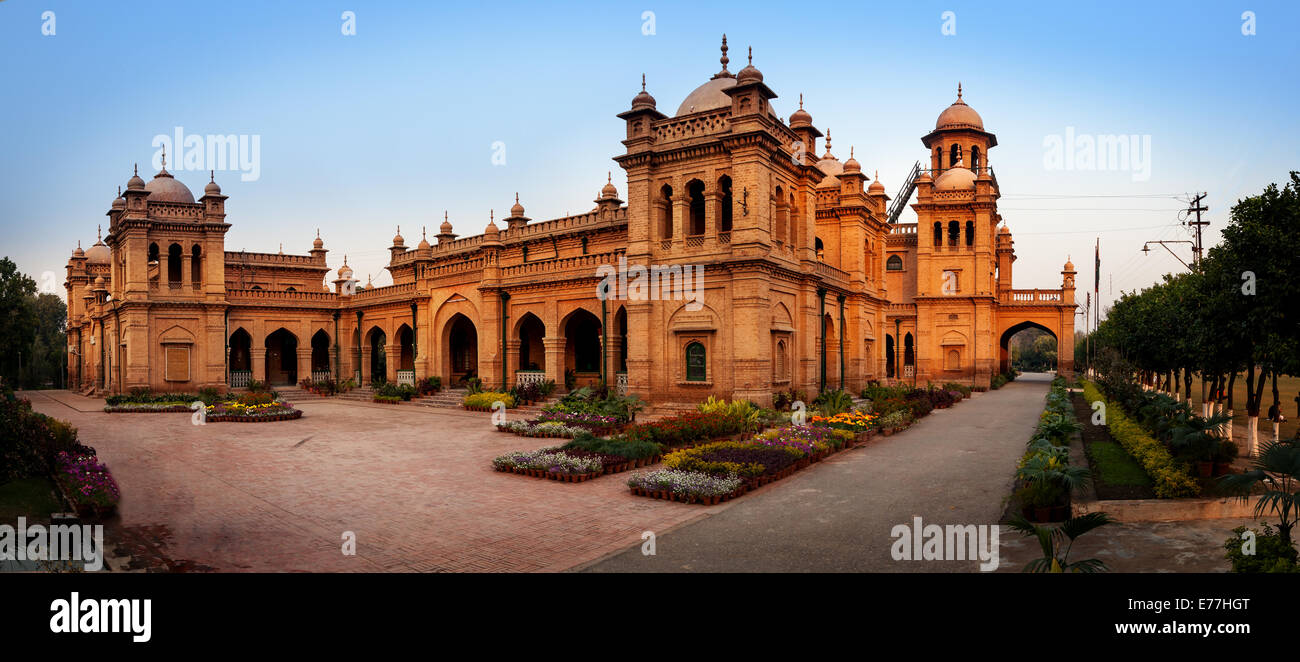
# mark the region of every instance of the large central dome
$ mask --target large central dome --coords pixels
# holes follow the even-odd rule
[[[174,178],[164,167],[144,188],[150,192],[149,201],[177,202],[193,204],[195,201],[191,192],[185,185]]]
[[[678,116],[722,108],[729,108],[732,104],[732,99],[723,91],[736,85],[736,79],[729,77],[718,77],[710,80],[697,88],[688,95],[679,107],[675,115]]]

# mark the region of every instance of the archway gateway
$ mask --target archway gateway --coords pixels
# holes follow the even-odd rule
[[[478,341],[476,325],[462,313],[458,313],[448,321],[443,334],[445,351],[444,362],[449,384],[460,383],[470,377],[479,376],[478,357]]]
[[[388,340],[383,330],[375,326],[368,334],[369,361],[370,377],[370,382],[388,382],[388,371],[386,350]]]
[[[1056,355],[1057,361],[1053,367],[1054,370],[1059,370],[1059,361],[1062,351],[1073,352],[1073,348],[1062,348],[1060,344],[1060,338],[1056,332],[1044,325],[1033,321],[1022,321],[1007,328],[1001,335],[999,341],[999,371],[1003,373],[1008,372],[1011,368],[1011,357],[1010,346],[1012,338],[1024,331],[1031,329],[1037,329],[1056,339]]]
[[[280,328],[268,336],[265,343],[265,381],[270,385],[294,385],[298,383],[297,370],[297,358],[298,340],[296,336],[284,328]]]
[[[318,330],[311,338],[311,377],[313,381],[325,381],[331,379],[330,356],[330,340],[328,334],[323,330]]]

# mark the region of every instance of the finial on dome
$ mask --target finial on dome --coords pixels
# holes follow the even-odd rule
[[[119,199],[121,196],[121,188],[120,184],[117,188],[118,195]]]
[[[165,143],[161,149],[161,160],[162,170],[165,171],[166,160]]]
[[[851,146],[850,156],[850,160],[854,158],[854,146]]]
[[[959,80],[958,89],[958,100],[962,99],[962,85],[960,81]]]
[[[646,92],[646,78],[645,73],[642,73],[642,92]]]
[[[802,93],[800,93],[799,98],[799,109],[803,110],[803,97]]]
[[[728,47],[725,32],[722,36],[721,51],[722,54],[720,60],[722,67],[722,72],[727,72],[727,66],[729,62],[729,58],[727,57]]]
[[[422,239],[427,239],[427,228],[426,226],[422,226]]]
[[[752,66],[752,46],[748,46],[748,64]]]
[[[97,243],[100,243],[102,240],[102,225],[97,225]]]
[[[320,239],[320,230],[318,227],[316,230],[316,238]]]
[[[133,165],[133,174],[137,176],[138,176],[138,163],[134,164]]]

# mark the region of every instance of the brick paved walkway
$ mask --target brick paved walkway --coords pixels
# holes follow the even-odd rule
[[[522,438],[494,431],[486,414],[319,400],[299,403],[306,415],[297,421],[257,424],[216,423],[196,428],[185,414],[103,414],[101,402],[65,392],[26,392],[36,410],[71,422],[112,470],[123,490],[119,524],[139,538],[142,533],[162,539],[168,557],[185,561],[182,567],[211,567],[218,571],[558,571],[637,545],[643,530],[663,530],[706,513],[702,507],[636,497],[627,492],[624,473],[580,484],[565,484],[492,471],[490,459],[509,450],[539,448],[554,440]],[[357,533],[357,556],[347,557],[340,552],[344,530]]]

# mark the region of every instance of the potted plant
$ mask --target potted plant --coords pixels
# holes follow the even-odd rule
[[[1232,469],[1232,462],[1238,457],[1239,451],[1238,446],[1231,440],[1225,439],[1220,441],[1218,451],[1214,459],[1213,476],[1222,476],[1231,473]]]

